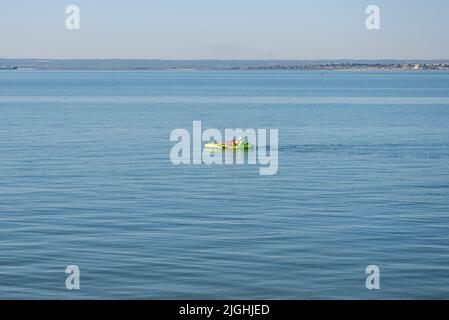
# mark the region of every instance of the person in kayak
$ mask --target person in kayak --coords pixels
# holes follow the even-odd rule
[[[226,143],[226,146],[230,146],[231,147],[236,146],[240,146],[242,144],[243,140],[243,138],[242,137],[238,137],[237,139],[235,138],[231,141]]]

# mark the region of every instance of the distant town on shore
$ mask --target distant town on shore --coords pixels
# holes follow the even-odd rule
[[[279,65],[271,66],[249,67],[246,69],[251,70],[363,70],[384,70],[389,71],[400,70],[449,70],[449,64],[445,63],[408,63],[388,64],[378,63],[374,64],[364,63],[323,63],[321,64],[293,65]]]
[[[320,71],[395,71],[434,70],[449,70],[449,60],[416,60],[412,61],[400,60],[312,60],[194,60],[139,60],[115,59],[0,59],[0,70],[150,70],[158,71],[167,70],[255,70]]]

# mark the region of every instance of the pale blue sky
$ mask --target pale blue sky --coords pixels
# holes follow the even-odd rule
[[[366,59],[449,59],[449,0],[444,0],[307,0],[130,0],[126,1],[108,0],[39,0],[0,0],[0,58],[97,58],[174,59]],[[377,4],[381,10],[381,30],[371,32],[365,28],[365,7],[370,4]],[[65,7],[69,4],[79,5],[81,12],[81,29],[77,31],[65,30]]]

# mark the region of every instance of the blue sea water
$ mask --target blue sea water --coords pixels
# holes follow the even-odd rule
[[[94,72],[0,71],[0,299],[156,298],[265,299],[382,299],[449,298],[449,74],[442,72],[246,72],[240,71]],[[177,128],[191,129],[193,120],[201,120],[204,128],[274,128],[279,130],[279,170],[275,176],[260,176],[258,165],[173,165],[170,160],[170,132]],[[65,267],[74,264],[81,269],[81,290],[67,290]],[[376,264],[380,269],[380,290],[366,290],[365,267]]]

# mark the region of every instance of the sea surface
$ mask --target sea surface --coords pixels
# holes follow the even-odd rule
[[[161,72],[27,71],[0,71],[0,299],[185,299],[384,299],[449,298],[449,74],[445,72],[368,72],[170,71]],[[249,128],[279,129],[279,167],[276,175],[260,176],[258,164],[210,165],[173,165],[170,159],[172,129],[183,128],[191,132],[193,120],[200,120],[204,129]],[[367,290],[365,268],[374,264],[380,268],[380,290]],[[67,290],[65,269],[70,264],[80,268],[80,290]]]

